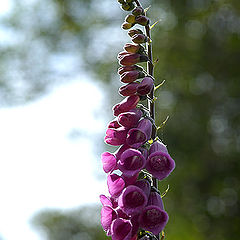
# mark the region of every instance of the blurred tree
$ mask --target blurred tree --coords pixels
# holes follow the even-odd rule
[[[226,240],[238,240],[240,232],[239,190],[240,182],[239,174],[240,170],[240,116],[239,112],[240,100],[240,67],[240,2],[236,0],[184,0],[180,1],[162,0],[143,0],[143,6],[151,5],[155,7],[148,11],[152,21],[161,20],[153,29],[154,57],[159,59],[155,69],[156,82],[160,83],[163,79],[167,80],[164,86],[156,94],[158,98],[157,107],[157,120],[159,124],[170,114],[170,119],[164,129],[159,131],[159,137],[169,145],[170,152],[175,158],[177,167],[174,174],[160,185],[162,192],[170,183],[170,191],[166,197],[165,206],[171,217],[166,229],[167,239],[192,240],[211,239]],[[128,38],[118,29],[123,17],[116,1],[108,0],[99,1],[95,0],[41,0],[28,3],[15,1],[13,11],[8,15],[1,19],[0,29],[4,29],[6,41],[0,41],[0,101],[2,105],[23,103],[43,95],[53,85],[87,74],[92,78],[106,83],[106,89],[110,90],[106,101],[109,107],[119,99],[110,93],[116,93],[118,86],[116,55]]]

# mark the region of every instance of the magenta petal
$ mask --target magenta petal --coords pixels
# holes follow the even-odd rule
[[[136,108],[131,110],[130,111],[119,114],[117,119],[119,124],[127,128],[130,128],[135,127],[142,116],[142,111],[139,109]]]
[[[112,223],[111,228],[112,240],[130,240],[131,238],[132,229],[132,225],[130,221],[125,219],[117,218]]]
[[[169,154],[162,152],[152,152],[154,153],[150,154],[147,160],[146,168],[153,176],[159,180],[161,180],[165,178],[173,171],[175,167],[175,163],[173,159],[171,158]]]
[[[121,156],[122,153],[129,148],[131,147],[125,144],[121,146],[120,146],[114,154],[115,155],[117,160],[119,160]]]
[[[106,132],[106,135],[104,139],[106,143],[114,146],[118,146],[124,144],[126,140],[126,136],[128,131],[129,130],[123,127],[120,127],[116,129],[112,128],[108,128]]]
[[[146,163],[146,159],[144,157],[141,152],[135,149],[129,148],[121,154],[120,160],[118,163],[118,169],[122,171],[124,175],[129,176],[133,176],[140,172],[144,167]]]
[[[146,206],[147,202],[147,197],[145,193],[140,188],[136,186],[130,185],[124,189],[122,193],[119,197],[118,202],[119,207],[127,214],[130,215],[137,213],[138,213]]]
[[[125,186],[125,183],[122,177],[121,177],[116,174],[110,174],[110,176],[109,174],[107,178],[107,182],[109,193],[110,193],[112,197],[118,197],[121,193]]]
[[[124,179],[125,183],[125,186],[129,186],[130,185],[135,184],[135,183],[137,180],[139,173],[135,174],[137,175],[131,176],[127,176],[123,174],[120,176]]]
[[[124,99],[119,103],[113,106],[113,112],[114,116],[118,116],[120,114],[124,112],[126,112],[130,110],[135,108],[140,99],[139,96],[135,95],[134,95],[127,97]]]
[[[153,88],[154,84],[154,82],[152,78],[150,77],[145,77],[139,85],[137,89],[137,94],[143,96],[149,94]]]
[[[155,235],[159,234],[164,228],[168,221],[168,215],[165,211],[158,207],[153,205],[152,205],[144,208],[140,216],[140,227],[147,231],[149,231],[153,233]]]
[[[108,128],[114,128],[115,129],[121,127],[121,126],[118,122],[116,117],[115,119],[110,122],[109,121]]]
[[[103,195],[98,196],[100,197],[100,200],[103,206],[108,206],[112,207],[112,202],[109,198],[102,194]]]
[[[134,128],[130,129],[127,135],[126,143],[130,146],[134,148],[138,148],[143,145],[146,141],[150,139],[152,131],[152,124],[150,120],[148,119],[143,119],[139,121],[137,128]]]
[[[165,146],[162,142],[158,141],[155,141],[151,146],[149,150],[149,155],[155,152],[159,152],[168,153],[168,151],[166,145]]]
[[[107,206],[103,206],[101,212],[101,224],[104,230],[105,231],[106,231],[109,236],[109,234],[111,225],[113,220],[117,218],[117,214],[116,213],[111,207]]]
[[[148,204],[146,205],[154,205],[158,207],[163,210],[164,210],[163,202],[161,197],[159,193],[155,192],[151,192],[149,197],[148,200]]]
[[[117,161],[114,155],[108,152],[104,152],[103,154],[102,152],[101,158],[103,166],[103,170],[107,173],[111,172],[115,170]]]
[[[139,216],[141,215],[137,214],[135,215],[133,215],[130,220],[132,224],[132,237],[134,237],[138,232],[140,225],[139,220]]]

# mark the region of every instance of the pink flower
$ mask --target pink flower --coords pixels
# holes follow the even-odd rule
[[[124,83],[130,83],[138,79],[139,78],[143,78],[145,76],[143,72],[135,70],[133,71],[124,72],[120,77],[120,81]]]
[[[116,174],[110,174],[109,176],[108,174],[107,181],[108,189],[111,196],[115,198],[116,197],[118,197],[121,193],[125,186],[125,182],[122,177]]]
[[[114,171],[116,168],[117,162],[116,157],[112,154],[108,152],[104,152],[103,154],[102,152],[101,158],[103,166],[103,170],[107,173]]]
[[[138,90],[139,83],[135,82],[131,82],[133,83],[130,83],[126,85],[121,86],[119,89],[119,93],[123,96],[131,96],[136,94],[137,92],[137,88]]]
[[[140,62],[144,62],[148,61],[148,57],[144,55],[142,55],[135,53],[129,53],[127,54],[123,54],[119,59],[119,64],[124,66],[128,66],[135,65],[135,64]]]
[[[126,136],[128,131],[129,130],[123,127],[120,127],[115,129],[113,128],[108,128],[106,132],[106,135],[104,139],[106,143],[114,146],[118,146],[124,144],[126,140]]]
[[[117,120],[119,124],[127,128],[136,127],[136,126],[138,122],[142,116],[142,111],[139,109],[135,108],[135,109],[130,110],[127,112],[122,113],[118,115]]]
[[[105,232],[106,230],[107,235],[111,235],[110,229],[111,227],[111,223],[112,225],[113,220],[117,218],[117,215],[115,211],[109,206],[103,206],[101,212],[101,224],[104,230]]]
[[[150,77],[145,77],[139,85],[138,84],[137,93],[138,95],[142,96],[146,95],[150,93],[154,86],[154,82],[152,78]]]
[[[125,219],[119,218],[117,218],[112,222],[111,229],[112,240],[131,240],[132,229],[132,225],[130,221]]]

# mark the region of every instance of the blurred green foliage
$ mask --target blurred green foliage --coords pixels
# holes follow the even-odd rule
[[[158,98],[156,109],[157,121],[158,125],[169,115],[169,119],[166,126],[158,132],[159,136],[167,145],[176,162],[176,169],[169,178],[160,183],[161,192],[170,184],[170,190],[165,198],[165,206],[171,218],[166,228],[166,239],[183,240],[238,240],[240,232],[239,190],[240,182],[240,113],[240,66],[240,0],[183,0],[179,1],[163,0],[143,0],[143,6],[153,5],[148,12],[152,22],[161,20],[152,30],[154,58],[159,60],[155,68],[155,76],[157,84],[166,79],[164,86],[155,93]],[[109,121],[111,105],[121,99],[116,94],[119,83],[116,71],[117,67],[116,56],[125,42],[129,40],[124,32],[119,27],[124,18],[124,13],[119,8],[117,1],[107,0],[49,0],[35,1],[29,6],[23,2],[16,1],[13,12],[2,19],[0,27],[8,31],[8,40],[0,44],[0,97],[2,105],[21,104],[40,96],[48,91],[53,84],[57,84],[85,73],[92,78],[103,82],[108,92],[106,99],[106,108],[109,108]],[[88,208],[79,212],[72,212],[66,215],[51,211],[37,217],[36,224],[43,225],[49,239],[53,240],[66,239],[102,239],[95,221],[85,226],[82,215]],[[88,238],[72,237],[77,231],[87,233]],[[62,230],[69,231],[63,239]],[[64,220],[69,228],[64,227]],[[99,215],[91,219],[99,219]]]

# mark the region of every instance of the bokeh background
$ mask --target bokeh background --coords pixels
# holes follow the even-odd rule
[[[105,177],[101,168],[100,153],[111,148],[103,143],[106,124],[112,119],[111,106],[122,99],[116,94],[120,84],[118,79],[116,55],[129,40],[126,32],[120,29],[126,12],[121,11],[116,0],[1,0],[0,15],[0,139],[1,145],[0,196],[0,240],[26,239],[59,240],[89,240],[106,239],[100,225],[98,194],[106,190]],[[170,184],[170,190],[164,198],[165,207],[171,217],[165,231],[167,240],[239,240],[240,228],[239,194],[240,186],[240,40],[240,0],[143,0],[143,7],[154,6],[147,11],[152,23],[161,20],[152,30],[154,58],[159,60],[155,68],[156,84],[166,80],[164,86],[155,93],[158,98],[156,106],[157,123],[159,124],[169,115],[167,125],[157,134],[167,145],[172,156],[176,162],[176,168],[172,175],[160,183],[160,190],[164,191]]]

